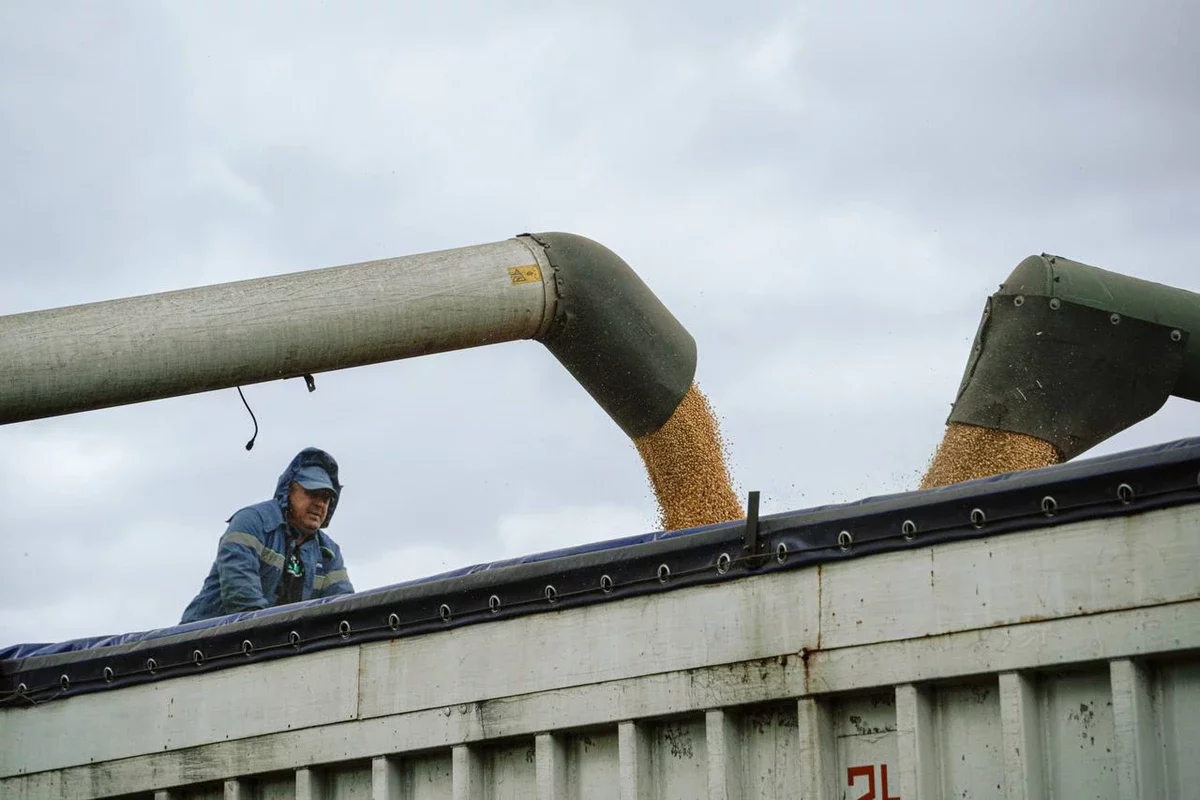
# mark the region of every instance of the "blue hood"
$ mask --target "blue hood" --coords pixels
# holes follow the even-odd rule
[[[290,486],[295,479],[296,474],[301,468],[314,465],[322,467],[329,475],[336,489],[337,495],[331,500],[327,514],[322,524],[322,528],[328,527],[336,509],[343,488],[339,481],[337,461],[329,453],[314,447],[304,449],[294,457],[288,466],[279,477],[274,497],[286,519]]]
[[[290,486],[299,470],[305,466],[316,465],[322,467],[329,475],[337,491],[337,495],[331,500],[327,514],[322,524],[322,529],[329,526],[338,504],[343,487],[339,480],[337,462],[328,452],[314,447],[308,447],[299,452],[279,476],[274,495],[274,505],[278,512],[278,517],[267,520],[268,528],[280,525],[286,519]],[[267,511],[271,504],[264,503],[259,506],[260,510]],[[272,513],[267,513],[267,517],[274,517]]]

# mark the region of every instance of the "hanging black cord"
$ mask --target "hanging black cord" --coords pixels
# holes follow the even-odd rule
[[[253,447],[259,431],[257,421],[253,412],[239,386],[237,390],[242,401],[250,415],[254,425],[254,433],[250,440],[246,443],[245,448],[249,452]]]

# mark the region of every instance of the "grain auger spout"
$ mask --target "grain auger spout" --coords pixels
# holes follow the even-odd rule
[[[0,425],[251,384],[520,339],[535,339],[545,345],[642,451],[644,443],[668,429],[697,392],[693,384],[697,357],[695,340],[626,263],[599,243],[567,233],[542,233],[482,245],[204,287],[0,317]],[[736,518],[737,502],[719,517]],[[726,474],[720,475],[725,494],[732,498]],[[688,518],[689,525],[726,521]]]
[[[986,304],[948,424],[946,436],[921,486],[927,488],[1009,471],[1067,461],[1158,411],[1171,395],[1200,401],[1200,294],[1118,274],[1056,256],[1040,254],[1023,260]]]

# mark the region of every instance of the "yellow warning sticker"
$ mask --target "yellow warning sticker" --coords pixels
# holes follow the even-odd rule
[[[540,268],[537,264],[533,265],[510,267],[508,271],[513,285],[542,282],[542,276]]]

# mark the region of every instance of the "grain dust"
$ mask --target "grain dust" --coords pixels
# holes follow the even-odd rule
[[[745,513],[732,488],[719,426],[705,397],[694,383],[667,422],[657,431],[634,439],[634,443],[645,465],[660,508],[660,524],[664,530],[675,530],[742,519]]]
[[[1015,471],[1044,467],[1058,463],[1061,459],[1055,447],[1048,442],[1027,435],[957,423],[949,423],[942,441],[921,483],[920,489],[927,489]]]

